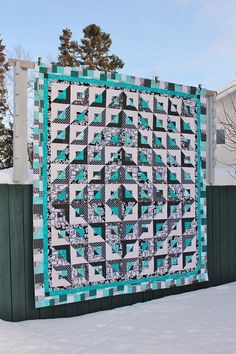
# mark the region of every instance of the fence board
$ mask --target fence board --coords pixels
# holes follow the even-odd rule
[[[221,231],[220,224],[220,219],[221,215],[220,210],[220,187],[216,186],[213,190],[212,206],[213,214],[213,224],[212,231],[214,239],[213,244],[213,263],[212,265],[214,273],[214,285],[218,285],[221,284],[221,261],[220,240]]]
[[[52,317],[55,318],[61,318],[66,317],[66,305],[60,305],[56,306],[53,306],[52,309]]]
[[[83,315],[89,313],[90,313],[90,301],[80,301],[82,302],[78,302],[77,305],[77,314],[79,315]]]
[[[66,306],[66,316],[64,317],[72,317],[77,315],[77,303],[72,303],[67,305]]]
[[[208,264],[209,282],[180,287],[133,294],[114,296],[71,304],[38,309],[34,308],[34,299],[32,239],[32,186],[9,185],[0,185],[0,229],[1,245],[5,246],[0,248],[0,318],[11,321],[17,321],[25,319],[69,317],[123,306],[171,295],[217,285],[227,282],[236,280],[236,210],[235,206],[236,194],[236,186],[215,187],[207,187],[207,222],[208,244]]]
[[[39,318],[42,319],[49,319],[53,318],[53,310],[52,312],[53,308],[51,307],[46,307],[44,308],[40,308],[39,311]]]
[[[236,199],[236,189],[231,190],[229,189],[227,190],[228,194],[227,198],[228,206],[228,230],[230,237],[229,243],[228,246],[228,258],[229,256],[228,262],[228,266],[229,274],[228,281],[232,281],[235,279],[236,259],[236,209],[235,205]]]
[[[12,314],[11,291],[11,274],[10,255],[9,222],[9,198],[8,193],[9,189],[8,185],[0,185],[0,239],[1,243],[0,252],[0,309],[0,318],[8,321],[12,320]]]
[[[234,280],[235,279],[236,261],[236,210],[235,206],[236,196],[236,189],[234,189],[234,191],[232,201],[232,207],[234,211],[234,214],[232,226],[234,237],[234,244],[232,248],[234,248],[234,257],[232,269],[232,278],[230,279]]]
[[[227,216],[228,212],[227,197],[227,191],[224,186],[223,188],[219,189],[220,197],[220,228],[220,248],[221,270],[221,283],[226,283],[228,278],[228,252],[227,254],[228,246],[228,229]]]
[[[124,294],[123,301],[123,306],[128,306],[133,304],[133,294],[126,294],[125,296]]]
[[[112,303],[111,296],[107,296],[109,297],[102,298],[101,301],[101,310],[108,310],[112,308]]]
[[[117,296],[113,296],[111,300],[111,307],[112,309],[117,308],[123,306],[123,295],[115,295]],[[133,295],[133,303],[135,303],[134,294]]]
[[[137,293],[133,293],[133,302],[136,303],[140,302],[144,302],[144,296],[143,292],[139,292]]]
[[[233,242],[232,250],[233,252],[232,263],[231,272],[232,270],[231,278],[232,280],[230,281],[234,280],[234,271],[236,268],[236,209],[235,205],[236,197],[236,189],[234,189],[232,195],[231,203],[231,207],[233,212],[231,215],[232,221],[231,225],[233,232]]]
[[[101,309],[101,299],[93,299],[95,300],[90,300],[89,303],[89,311],[90,313],[100,311]]]
[[[25,260],[24,237],[23,214],[24,211],[23,206],[23,195],[22,190],[23,186],[19,185],[10,185],[9,188],[9,206],[10,228],[10,241],[11,263],[11,274],[12,296],[12,305],[13,321],[17,321],[24,320],[26,315],[26,305],[25,282]]]
[[[33,259],[33,255],[32,251],[33,247],[33,241],[32,236],[33,232],[32,217],[32,185],[26,185],[23,189],[23,208],[24,212],[23,216],[24,236],[24,242],[25,256],[24,260],[25,264],[25,287],[26,309],[26,319],[34,319],[39,318],[39,309],[36,309],[34,305],[34,290]]]
[[[144,302],[149,301],[153,299],[153,291],[152,290],[148,290],[144,292],[143,296],[143,300]]]
[[[215,281],[214,277],[213,258],[213,207],[212,209],[213,201],[213,189],[211,188],[207,188],[207,255],[208,271],[209,283],[210,285],[214,285],[214,281]]]

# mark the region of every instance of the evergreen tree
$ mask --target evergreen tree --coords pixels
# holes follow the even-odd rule
[[[8,111],[7,96],[7,92],[5,83],[6,79],[6,72],[10,69],[6,60],[5,49],[2,39],[0,39],[0,168],[8,168],[12,166],[13,162],[13,129],[12,124],[9,124],[9,128],[5,123],[4,120],[7,116]]]
[[[63,30],[63,34],[59,37],[60,41],[58,61],[57,64],[64,66],[79,66],[80,64],[92,70],[114,71],[120,68],[123,68],[124,64],[120,58],[113,54],[109,54],[109,52],[112,42],[110,34],[103,32],[100,27],[95,24],[91,24],[83,29],[84,36],[81,41],[80,46],[76,40],[72,40],[72,34],[71,30],[67,28]]]
[[[8,109],[7,101],[6,97],[7,93],[5,82],[6,76],[6,71],[10,70],[9,69],[9,67],[6,61],[5,50],[5,46],[3,45],[3,41],[0,37],[0,121],[2,121],[5,116]]]
[[[0,169],[8,168],[13,166],[13,128],[11,123],[9,127],[5,126],[0,120]]]
[[[78,48],[79,50],[78,42],[74,40],[72,40],[72,33],[70,29],[66,28],[67,29],[63,29],[62,34],[59,38],[60,42],[60,46],[58,47],[59,51],[58,61],[57,64],[63,66],[78,66],[81,64],[80,63],[77,58],[78,56]]]
[[[85,65],[88,69],[95,70],[93,69],[108,71],[113,71],[123,67],[124,65],[123,61],[120,58],[113,54],[109,56],[109,52],[112,42],[110,34],[102,31],[100,27],[95,24],[91,24],[83,29],[84,37],[81,41],[81,45],[79,47],[80,61],[82,65]]]

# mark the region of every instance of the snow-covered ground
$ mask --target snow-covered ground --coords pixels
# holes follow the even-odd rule
[[[13,179],[13,168],[7,168],[9,169],[4,169],[0,170],[0,184],[14,184]],[[33,173],[32,169],[29,168],[28,171],[28,178],[24,184],[32,184],[33,182]]]
[[[108,311],[71,318],[47,320],[38,320],[15,323],[0,321],[0,354],[10,354],[14,353],[21,354],[59,353],[63,354],[104,353],[140,353],[147,354],[152,353],[159,354],[236,354],[236,349],[236,282],[225,285],[169,297]]]

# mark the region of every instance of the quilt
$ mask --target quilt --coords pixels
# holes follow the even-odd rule
[[[206,195],[205,176],[206,160],[205,156],[206,134],[206,90],[198,88],[125,75],[52,65],[41,64],[37,69],[35,85],[34,142],[34,187],[33,198],[35,307],[44,307],[105,297],[191,284],[208,280],[206,261],[207,242],[206,237]]]

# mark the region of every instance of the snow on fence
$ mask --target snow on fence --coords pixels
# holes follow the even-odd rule
[[[104,298],[76,303],[36,309],[34,305],[33,257],[32,218],[32,185],[5,185],[1,184],[0,189],[0,235],[1,239],[0,258],[0,318],[9,321],[17,321],[29,319],[67,317],[85,314],[132,304],[179,293],[222,284],[236,280],[236,211],[235,207],[236,193],[236,186],[207,186],[207,211],[208,239],[208,260],[209,282],[200,283],[181,287],[130,294]]]

